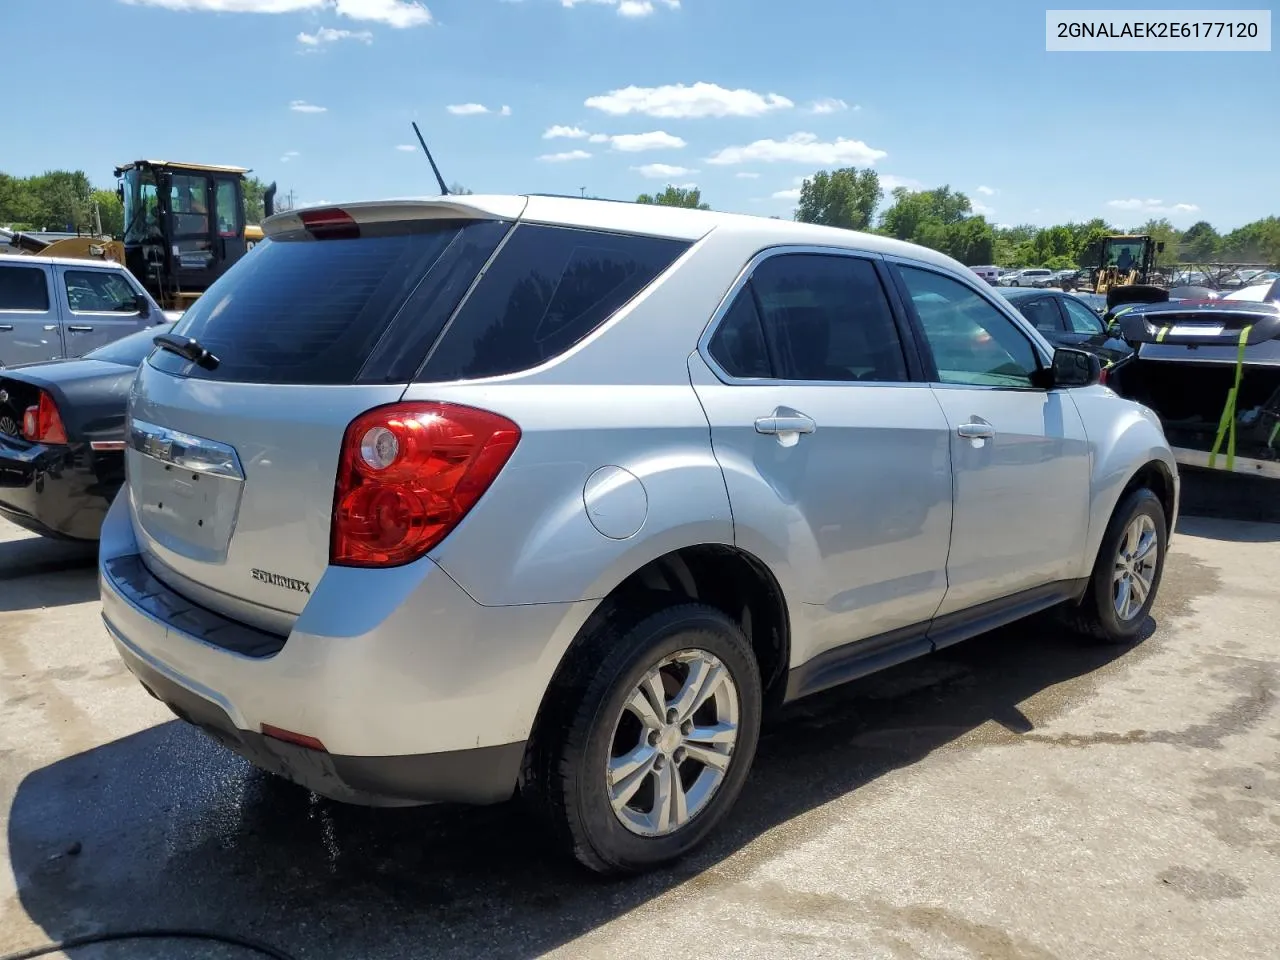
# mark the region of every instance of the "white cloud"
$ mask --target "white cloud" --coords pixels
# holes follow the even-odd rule
[[[1152,214],[1173,214],[1194,213],[1200,210],[1198,205],[1183,202],[1170,204],[1166,204],[1160,199],[1142,199],[1132,198],[1130,199],[1114,200],[1108,201],[1107,205],[1114,209]]]
[[[462,116],[488,114],[490,112],[489,108],[482,104],[476,103],[463,103],[465,104],[449,105],[446,108],[448,112],[454,115]]]
[[[290,109],[295,112],[313,114],[327,112],[327,108],[325,107],[312,104],[304,100],[294,100],[289,105]]]
[[[995,210],[991,207],[978,201],[971,201],[971,209],[974,214],[989,217],[995,214]]]
[[[656,9],[655,0],[561,0],[561,6],[569,8],[585,4],[614,7],[619,15],[628,18],[642,18],[652,15]],[[656,0],[657,3],[670,9],[679,9],[681,5],[680,0]],[[507,2],[519,2],[519,0],[507,0]]]
[[[740,171],[735,174],[735,177],[741,179],[757,179],[761,176],[759,173],[746,171]]]
[[[913,178],[903,177],[887,173],[879,175],[880,184],[884,190],[889,191],[902,187],[912,191],[917,191],[922,190],[924,186],[922,182]]]
[[[126,4],[158,7],[178,11],[227,13],[285,14],[306,11],[330,11],[353,20],[382,23],[393,28],[408,28],[432,24],[433,18],[428,8],[417,0],[120,0]]]
[[[862,141],[840,138],[830,142],[821,141],[815,134],[802,132],[790,135],[783,141],[771,139],[758,140],[748,145],[726,147],[707,159],[708,164],[727,165],[749,162],[794,162],[811,164],[817,167],[855,165],[867,166],[886,156],[886,152],[869,146]]]
[[[586,151],[578,149],[570,151],[550,154],[545,154],[538,157],[540,161],[556,163],[589,159],[592,155]]]
[[[658,118],[755,117],[777,110],[793,108],[794,102],[774,93],[762,94],[746,89],[729,90],[713,83],[699,82],[691,85],[679,84],[650,87],[631,86],[614,90],[604,95],[590,97],[585,102],[586,106],[614,116],[641,114]]]
[[[849,105],[846,101],[836,98],[822,98],[810,104],[808,108],[809,112],[815,114],[830,114],[844,111],[850,109]],[[861,108],[855,105],[852,109],[856,111]]]
[[[349,40],[372,44],[374,35],[369,31],[354,31],[322,27],[312,35],[301,31],[297,36],[297,41],[302,45],[313,48],[345,40]]]
[[[637,152],[660,149],[683,149],[687,144],[682,138],[669,134],[664,131],[653,131],[639,134],[623,134],[607,137],[614,150],[625,152]]]
[[[801,188],[794,188],[778,191],[773,193],[771,198],[775,199],[798,200],[801,195]]]
[[[292,150],[284,153],[280,158],[280,163],[286,163],[300,155],[298,151]]]
[[[986,185],[981,185],[976,188],[976,192],[989,196],[993,196],[999,191]]]
[[[418,146],[410,144],[402,144],[395,147],[396,151],[409,152],[416,152],[419,148]]]
[[[511,116],[512,112],[511,108],[507,105],[504,104],[499,111],[499,116]]]
[[[609,135],[603,134],[591,134],[588,139],[592,143],[606,143],[610,142],[611,138]]]
[[[676,165],[658,163],[651,163],[631,168],[646,178],[659,179],[669,179],[691,175],[699,171]]]
[[[543,135],[543,139],[554,139],[558,138],[571,139],[583,139],[589,136],[587,131],[575,126],[557,125],[553,125],[546,130]]]

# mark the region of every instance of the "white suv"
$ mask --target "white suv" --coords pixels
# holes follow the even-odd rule
[[[127,487],[101,529],[103,618],[127,666],[156,697],[253,762],[332,798],[360,803],[501,802],[518,791],[545,815],[564,848],[599,872],[637,871],[682,855],[705,837],[735,802],[750,767],[764,710],[1057,605],[1093,637],[1125,643],[1138,635],[1156,593],[1178,498],[1177,468],[1154,414],[1099,385],[1097,360],[1072,349],[1057,351],[969,270],[939,253],[881,237],[770,219],[581,199],[468,196],[287,212],[266,221],[267,239],[215,283],[142,366],[132,393]]]

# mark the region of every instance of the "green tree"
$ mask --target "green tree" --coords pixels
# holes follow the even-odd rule
[[[91,203],[96,205],[100,221],[102,233],[117,238],[122,238],[124,230],[123,211],[123,205],[115,191],[105,190],[95,190],[91,195]]]
[[[452,195],[472,195],[475,193],[457,181],[448,186],[449,193]]]
[[[820,171],[803,181],[794,219],[803,222],[837,227],[853,230],[866,230],[870,225],[875,211],[884,195],[877,173],[871,169],[861,170],[850,166],[832,172]]]
[[[711,210],[709,205],[702,202],[700,190],[696,187],[686,188],[669,185],[663,191],[655,195],[643,194],[637,197],[636,202],[642,204],[651,204],[705,210]]]
[[[1165,218],[1153,218],[1131,231],[1136,234],[1149,235],[1158,243],[1164,242],[1164,250],[1156,254],[1155,263],[1159,266],[1172,266],[1178,262],[1181,233]]]
[[[265,216],[264,195],[268,185],[256,177],[248,176],[243,180],[243,196],[245,215],[245,222],[249,224],[259,224]]]
[[[1206,221],[1198,221],[1190,227],[1182,235],[1179,253],[1181,259],[1193,262],[1211,263],[1219,251],[1221,238],[1215,228]]]

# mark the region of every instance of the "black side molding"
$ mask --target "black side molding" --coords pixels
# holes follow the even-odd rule
[[[820,654],[790,671],[784,698],[787,702],[811,695],[957,643],[1068,601],[1079,601],[1087,590],[1089,578],[1047,584],[940,618],[839,646]]]

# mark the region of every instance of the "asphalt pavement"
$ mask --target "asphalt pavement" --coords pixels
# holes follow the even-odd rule
[[[1280,525],[1186,518],[1180,528],[1146,639],[1127,649],[1084,647],[1045,621],[1021,624],[794,705],[767,728],[751,778],[735,813],[708,848],[680,867],[630,881],[598,881],[558,858],[518,808],[373,810],[335,805],[261,774],[177,721],[124,671],[102,629],[90,553],[0,530],[0,954],[53,939],[137,927],[200,927],[258,937],[301,959],[430,960],[437,958],[831,958],[1044,960],[1091,958],[1270,959],[1280,954],[1280,713],[1275,702],[1280,679]],[[155,943],[83,948],[75,958],[248,958],[233,948]]]

